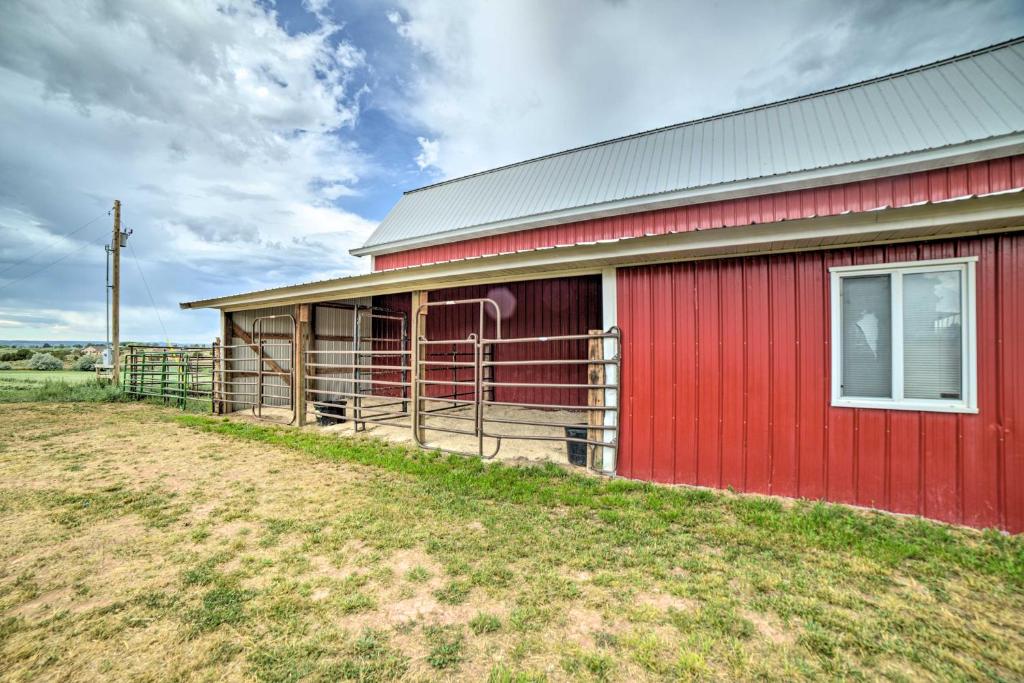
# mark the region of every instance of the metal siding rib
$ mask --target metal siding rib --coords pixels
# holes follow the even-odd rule
[[[610,170],[613,172],[613,184],[607,198],[612,200],[621,198],[626,195],[626,188],[630,178],[635,171],[635,163],[636,159],[635,148],[637,141],[633,139],[627,141],[621,149],[622,158],[619,163],[613,165]]]
[[[844,163],[857,156],[857,143],[850,125],[849,117],[840,100],[836,98],[827,100],[830,111],[830,115],[836,128],[840,151],[835,160],[839,163]]]
[[[630,136],[445,182],[405,194],[365,243],[371,247],[532,216],[622,200],[865,161],[1024,132],[1024,38],[914,70],[818,94]]]
[[[893,141],[887,128],[882,122],[881,118],[869,98],[867,87],[850,93],[859,118],[859,122],[865,127],[868,138],[872,140],[873,147],[872,155],[876,157],[893,154],[892,150],[899,149],[898,145]]]
[[[650,173],[650,157],[648,148],[651,143],[651,137],[646,136],[636,139],[636,145],[634,171],[630,177],[630,181],[626,186],[626,196],[638,196],[644,193],[647,186],[649,171]]]
[[[978,78],[978,84],[967,77],[967,72],[954,63],[946,76],[948,81],[964,94],[960,98],[965,107],[989,136],[996,134],[1001,130],[1005,130],[1010,125],[1007,119],[1002,116],[997,108],[993,106],[990,100],[1000,99],[1000,94],[987,87],[988,96],[982,95],[982,89],[990,85],[984,75]]]
[[[957,66],[964,79],[978,94],[983,103],[979,103],[979,107],[984,106],[995,120],[997,129],[1013,129],[1015,125],[1019,125],[1024,117],[1024,101],[1017,101],[1023,96],[1019,91],[1016,98],[1009,96],[1006,88],[1001,86],[980,63],[972,62]]]
[[[937,69],[924,75],[926,79],[951,116],[956,122],[965,137],[971,139],[981,139],[992,135],[967,105],[957,88],[958,85],[962,88],[964,84],[956,84],[952,80],[956,73],[949,68],[944,69]]]
[[[776,112],[780,143],[786,162],[786,171],[808,166],[801,163],[800,150],[796,138],[796,123],[794,119],[793,106],[777,107]]]
[[[683,130],[678,128],[671,131],[671,144],[666,146],[667,154],[664,167],[662,170],[662,182],[657,191],[664,192],[675,186],[683,145]]]
[[[934,133],[927,139],[927,147],[930,148],[950,144],[952,140],[963,134],[957,123],[943,103],[939,99],[934,89],[923,74],[911,74],[907,79],[908,86],[917,95],[923,113],[934,125]]]
[[[710,176],[714,143],[714,133],[712,127],[712,122],[706,122],[700,125],[701,135],[701,143],[698,152],[698,166],[696,175],[691,182],[691,186],[702,186],[711,185]]]
[[[743,179],[749,179],[756,175],[759,164],[759,156],[757,152],[757,142],[756,123],[753,117],[742,117],[742,121],[744,129],[744,158],[745,156]]]

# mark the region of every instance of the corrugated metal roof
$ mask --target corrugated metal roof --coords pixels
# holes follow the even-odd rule
[[[793,174],[947,148],[1024,132],[1024,37],[918,68],[811,95],[632,135],[510,165],[406,192],[357,254],[389,251],[387,244],[410,248],[440,235],[453,239],[485,226],[500,226],[501,231],[534,227],[515,224],[529,218],[645,197],[658,198],[670,193],[768,178],[784,178]],[[690,195],[687,202],[700,201],[700,195]]]

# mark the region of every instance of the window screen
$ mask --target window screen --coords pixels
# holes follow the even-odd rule
[[[961,280],[960,271],[938,271],[940,272],[908,273],[903,276],[904,396],[908,398],[931,399],[960,399],[962,395],[962,341]]]
[[[858,277],[847,277],[842,279],[842,381],[841,394],[847,397],[892,397],[891,312],[891,283],[889,274]]]

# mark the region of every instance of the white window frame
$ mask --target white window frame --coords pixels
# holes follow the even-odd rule
[[[955,413],[977,413],[976,276],[975,271],[978,257],[967,257],[878,264],[831,267],[830,272],[832,371],[832,405],[838,407],[923,411]],[[959,270],[961,274],[962,355],[961,360],[961,376],[962,397],[957,400],[904,398],[903,309],[902,276],[907,273]],[[845,276],[890,275],[891,308],[892,398],[842,396],[842,314],[841,281]]]

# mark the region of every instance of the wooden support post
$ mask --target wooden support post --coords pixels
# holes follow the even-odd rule
[[[306,370],[306,352],[309,348],[311,315],[309,304],[300,304],[296,306],[292,364],[294,381],[293,388],[293,401],[296,417],[296,425],[300,427],[306,425],[307,416],[305,376]]]
[[[588,426],[587,439],[591,441],[603,441],[604,410],[588,410]],[[588,367],[587,382],[591,385],[605,385],[605,365],[601,363],[590,363]],[[602,337],[595,336],[588,340],[588,361],[602,360],[604,356],[604,347]],[[603,468],[603,447],[588,445],[588,468],[599,470]],[[605,390],[601,388],[590,388],[588,392],[588,407],[603,407],[605,403]],[[589,330],[589,335],[602,335],[602,330]]]
[[[412,408],[412,417],[411,422],[415,439],[421,443],[425,441],[425,436],[420,424],[420,412],[422,408],[419,382],[421,371],[420,360],[419,356],[421,351],[419,340],[420,336],[426,333],[426,314],[419,314],[419,307],[429,299],[426,291],[412,291],[411,296],[410,322],[411,362]]]

